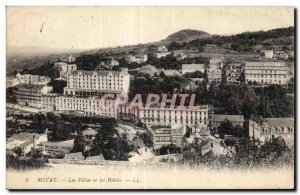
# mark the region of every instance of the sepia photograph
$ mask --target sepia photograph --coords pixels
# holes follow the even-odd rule
[[[265,6],[247,7],[210,7],[192,6],[188,7],[96,6],[6,6],[6,15],[6,188],[10,190],[53,190],[62,189],[133,190],[295,190],[295,128],[296,82],[295,53],[295,8],[285,6],[269,7]]]

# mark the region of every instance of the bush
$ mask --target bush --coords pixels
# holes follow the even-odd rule
[[[24,157],[18,157],[11,154],[7,154],[6,157],[6,167],[9,168],[21,170],[32,169],[42,168],[46,166],[45,164],[47,163],[47,159],[38,158]]]

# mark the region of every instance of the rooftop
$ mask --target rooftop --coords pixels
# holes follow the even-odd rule
[[[34,138],[34,135],[37,140],[40,136],[44,136],[42,135],[30,133],[21,133],[19,134],[15,134],[11,136],[11,137],[7,139],[6,144],[6,149],[12,149],[16,147],[18,147],[23,148],[29,145],[33,144],[33,136]]]
[[[60,147],[64,147],[73,148],[74,144],[74,139],[70,139],[72,140],[68,140],[59,142],[43,142],[40,144],[44,146],[48,146],[52,147],[50,146]]]
[[[80,74],[85,75],[94,75],[105,76],[110,75],[115,76],[119,76],[123,74],[127,74],[125,72],[113,71],[99,70],[101,71],[90,70],[92,71],[88,70],[77,70],[75,71],[74,71],[70,74],[72,75],[76,75]]]
[[[274,127],[289,127],[294,126],[294,118],[263,118],[262,121],[263,119],[263,124],[267,126]]]
[[[87,129],[82,132],[82,133],[84,136],[87,135],[96,135],[98,132],[95,130],[91,128],[87,128]]]
[[[254,66],[284,66],[286,65],[285,62],[273,61],[248,61],[247,63],[246,61],[245,67]]]
[[[15,86],[17,88],[21,88],[36,89],[40,89],[46,86],[47,85],[38,85],[32,84],[22,83]]]
[[[167,134],[178,135],[182,135],[184,134],[184,130],[185,130],[184,126],[180,125],[171,125],[173,126],[167,125],[153,125],[149,127],[151,131],[152,129],[153,131],[153,133],[158,134]]]
[[[214,114],[213,117],[213,121],[225,121],[223,120],[227,119],[233,122],[244,122],[244,118],[243,115],[224,115]]]
[[[205,64],[182,64],[182,69],[189,69],[187,70],[192,69],[205,69]]]

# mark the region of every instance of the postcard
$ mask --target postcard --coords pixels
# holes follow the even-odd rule
[[[148,190],[161,189],[218,190],[222,189],[279,190],[293,190],[295,174],[295,109],[295,26],[295,9],[291,7],[76,7],[53,7],[7,6],[6,11],[6,31],[7,37],[6,50],[6,166],[7,188],[11,190],[24,189],[49,189]]]

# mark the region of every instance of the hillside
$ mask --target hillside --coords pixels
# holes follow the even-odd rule
[[[188,56],[185,63],[191,62],[199,60],[194,58],[205,58],[207,59],[213,56],[230,56],[231,58],[247,56],[258,56],[260,50],[265,49],[283,50],[287,52],[293,52],[294,48],[294,27],[290,27],[286,28],[280,28],[267,31],[247,32],[235,35],[227,36],[211,35],[203,31],[193,30],[187,29],[176,32],[170,35],[166,39],[159,41],[145,44],[131,45],[117,47],[92,49],[86,51],[66,50],[64,53],[63,50],[56,50],[56,52],[51,52],[49,48],[39,49],[32,49],[26,48],[24,49],[8,47],[6,69],[8,73],[12,73],[17,70],[28,69],[40,69],[48,66],[56,61],[60,58],[66,58],[67,55],[71,54],[77,58],[78,65],[85,68],[93,68],[99,64],[104,57],[112,56],[120,62],[120,67],[128,67],[128,64],[124,61],[124,56],[130,53],[132,54],[145,53],[149,55],[148,61],[144,64],[150,63],[155,66],[161,64],[170,68],[179,67],[181,64],[172,58],[158,60],[153,58],[153,54],[156,50],[158,45],[165,45],[168,47],[169,51],[180,50],[184,51]],[[35,53],[35,56],[24,55],[24,52],[30,54]],[[134,64],[128,68],[135,68],[139,65]],[[43,71],[37,71],[42,73],[47,75],[47,71]],[[23,53],[23,55],[11,55],[16,53]],[[210,48],[206,45],[213,45],[213,48]]]
[[[226,44],[230,44],[231,49],[235,51],[242,52],[247,52],[254,51],[255,46],[262,45],[264,49],[281,49],[288,46],[288,50],[292,50],[294,43],[294,27],[289,27],[287,28],[283,28],[275,29],[267,31],[247,32],[235,35],[229,36],[220,36],[216,35],[210,38],[198,39],[189,42],[189,46],[196,47],[202,46],[208,44],[215,44],[219,46]]]
[[[208,38],[212,36],[208,33],[203,31],[188,29],[183,29],[185,30],[181,30],[170,35],[165,39],[168,41],[185,42],[189,42],[193,40],[198,39]]]

